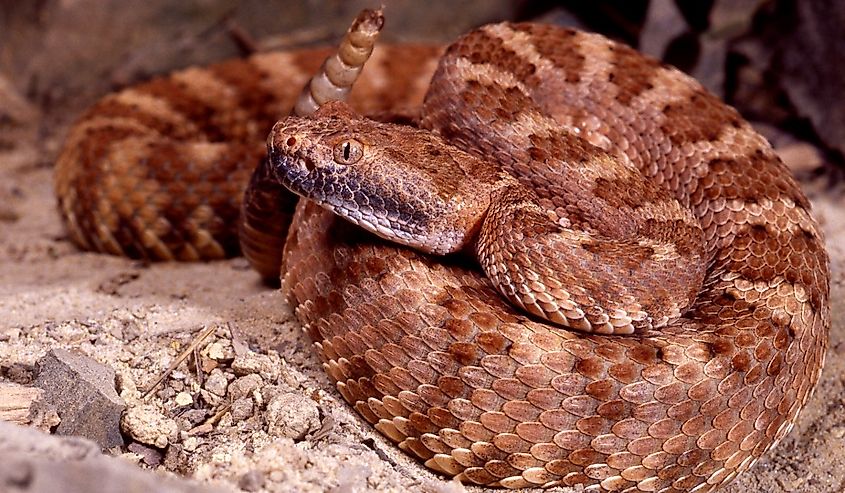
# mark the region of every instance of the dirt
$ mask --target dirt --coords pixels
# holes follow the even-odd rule
[[[34,379],[36,362],[54,347],[77,350],[116,370],[119,394],[128,403],[122,426],[127,435],[164,453],[160,468],[204,481],[246,486],[263,485],[250,491],[368,491],[449,490],[450,484],[425,471],[367,425],[334,391],[307,339],[277,290],[264,286],[241,258],[211,263],[144,265],[132,260],[79,251],[66,240],[54,203],[51,172],[34,143],[0,154],[0,184],[6,219],[0,225],[0,373],[3,379],[28,385]],[[199,349],[146,398],[141,395],[166,370],[183,349],[206,327],[212,330]],[[142,453],[120,452],[122,458],[148,468]],[[164,431],[150,437],[143,424]]]
[[[37,361],[53,347],[77,350],[116,370],[117,389],[128,410],[122,424],[125,436],[132,437],[138,446],[111,451],[130,463],[242,491],[360,492],[367,491],[462,491],[464,487],[433,475],[382,437],[344,402],[325,374],[306,337],[279,292],[262,284],[243,259],[189,264],[166,263],[146,264],[133,260],[80,251],[67,240],[55,207],[51,167],[65,127],[45,125],[36,111],[24,105],[12,114],[11,125],[0,124],[0,309],[0,380],[31,385]],[[829,186],[826,175],[817,173],[805,186],[825,231],[832,272],[831,293],[833,316],[826,367],[815,393],[785,441],[724,491],[732,492],[835,492],[845,490],[845,328],[844,307],[845,225],[843,186]],[[204,331],[208,336],[148,395],[143,394]]]

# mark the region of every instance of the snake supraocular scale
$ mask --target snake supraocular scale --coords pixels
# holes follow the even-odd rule
[[[271,157],[256,169],[246,195],[243,231],[250,259],[270,274],[264,258],[275,258],[295,199],[277,193],[282,183],[296,187],[284,170],[292,165],[310,185],[297,189],[383,236],[399,233],[405,243],[433,252],[452,251],[444,243],[478,253],[487,272],[511,285],[498,288],[531,313],[593,331],[591,335],[547,324],[508,303],[468,256],[438,258],[384,242],[309,201],[299,202],[285,246],[282,287],[345,399],[381,432],[431,468],[471,483],[512,487],[585,484],[588,491],[712,491],[746,469],[787,434],[821,374],[829,324],[828,263],[819,227],[810,215],[808,201],[766,141],[735,112],[688,77],[601,36],[544,25],[507,23],[487,26],[466,35],[447,50],[428,89],[441,48],[399,45],[377,49],[349,98],[356,111],[388,120],[411,120],[430,132],[365,121],[340,104],[325,105],[314,118],[283,119],[270,136]],[[272,54],[179,72],[104,98],[73,127],[55,169],[60,208],[73,240],[85,248],[152,258],[217,258],[235,251],[240,196],[263,153],[262,142],[277,116],[285,113],[328,50]],[[389,157],[378,180],[357,174],[375,153]],[[570,261],[560,261],[546,239],[558,235]],[[601,269],[629,272],[633,277],[617,281]],[[549,257],[556,263],[551,275],[538,260]],[[492,249],[501,253],[490,267],[483,258]],[[515,218],[527,221],[519,228],[502,230]],[[526,253],[528,244],[543,251],[541,257]],[[442,233],[434,240],[424,234],[427,227]],[[452,167],[433,165],[440,154]],[[616,214],[603,222],[598,212]]]

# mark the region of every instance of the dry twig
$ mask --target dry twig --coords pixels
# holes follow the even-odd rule
[[[189,345],[185,348],[168,368],[156,380],[143,394],[141,398],[144,399],[164,381],[199,345],[210,335],[215,331],[217,327],[213,325],[209,325],[206,329],[199,333]]]

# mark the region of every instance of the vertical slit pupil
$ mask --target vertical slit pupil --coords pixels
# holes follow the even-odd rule
[[[343,154],[344,160],[349,160],[350,156],[350,150],[351,146],[349,142],[345,142],[343,145]]]

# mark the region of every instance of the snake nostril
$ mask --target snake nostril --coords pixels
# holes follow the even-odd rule
[[[295,137],[291,136],[286,141],[286,145],[290,147],[292,147],[297,143],[297,139]]]

